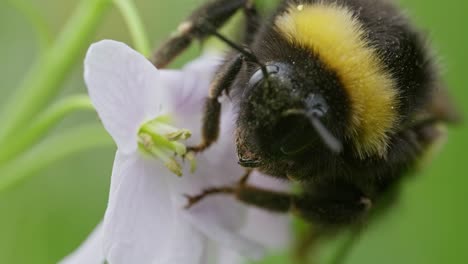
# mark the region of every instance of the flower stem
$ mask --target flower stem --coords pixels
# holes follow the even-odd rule
[[[108,8],[111,0],[82,0],[75,13],[67,24],[64,29],[48,52],[38,60],[25,78],[23,83],[7,101],[7,103],[0,115],[2,122],[0,129],[0,143],[4,141],[25,123],[32,119],[58,92],[67,75],[75,64],[81,57],[89,43],[89,39],[96,29],[99,22]]]
[[[5,142],[0,150],[0,165],[12,159],[19,154],[35,143],[51,129],[56,124],[69,114],[78,110],[94,110],[93,106],[88,96],[84,95],[75,95],[63,99],[52,106],[42,114],[29,126],[21,131],[13,138]]]
[[[50,30],[45,19],[29,1],[19,0],[8,0],[8,3],[26,18],[35,31],[37,36],[40,47],[41,53],[42,54],[48,49],[52,41],[52,35]]]
[[[83,126],[71,129],[44,141],[28,152],[16,159],[0,167],[0,192],[7,190],[16,185],[26,180],[28,177],[58,161],[62,160],[77,153],[99,147],[110,146],[114,145],[113,141],[101,126],[96,124]]]
[[[148,39],[147,34],[142,21],[138,13],[137,9],[132,0],[113,0],[114,3],[121,13],[125,20],[133,39],[136,50],[138,51],[146,57],[151,56],[151,50]]]

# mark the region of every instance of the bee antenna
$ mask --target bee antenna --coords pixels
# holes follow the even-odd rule
[[[260,62],[256,56],[255,56],[251,50],[246,47],[243,47],[235,43],[221,34],[210,24],[206,22],[202,24],[203,29],[223,42],[235,50],[242,54],[245,58],[247,60],[256,64],[260,67],[265,79],[267,79],[269,75],[268,72],[266,65]]]
[[[337,154],[341,153],[343,150],[343,146],[342,142],[333,135],[328,128],[324,125],[320,119],[323,113],[319,111],[314,109],[311,111],[306,111],[298,109],[292,109],[284,112],[283,116],[296,115],[302,115],[308,118],[308,120],[319,136],[324,144],[333,152]]]
[[[330,131],[322,122],[319,118],[318,114],[314,112],[311,112],[313,113],[307,115],[312,125],[327,147],[332,151],[337,154],[341,153],[343,150],[343,146],[342,142],[333,135]]]

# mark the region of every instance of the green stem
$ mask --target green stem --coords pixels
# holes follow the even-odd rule
[[[0,116],[2,123],[0,130],[0,142],[5,141],[7,137],[13,134],[25,123],[29,121],[57,94],[67,75],[75,64],[82,56],[83,52],[89,44],[89,40],[93,34],[108,7],[111,0],[83,0],[63,31],[48,52],[38,60],[25,78],[22,84],[8,100]]]
[[[121,13],[125,20],[133,39],[135,47],[138,51],[146,57],[151,56],[151,50],[148,39],[147,34],[142,21],[138,13],[137,9],[132,0],[115,0],[113,1]]]
[[[78,153],[95,148],[114,145],[112,140],[101,125],[88,125],[70,129],[41,143],[31,150],[23,155],[0,168],[0,192],[7,190],[16,185],[24,181],[39,171],[59,161]]]
[[[13,7],[27,19],[37,35],[42,55],[46,51],[47,51],[52,41],[52,35],[46,21],[42,15],[38,11],[29,1],[19,0],[8,0],[8,3]]]
[[[60,101],[52,106],[42,114],[29,126],[18,133],[19,134],[5,142],[0,150],[0,165],[14,158],[14,157],[30,147],[45,135],[49,130],[66,116],[78,110],[90,110],[94,111],[93,105],[92,105],[88,96],[84,95],[74,95],[76,96],[71,96]]]

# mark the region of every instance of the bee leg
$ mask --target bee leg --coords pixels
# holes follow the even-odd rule
[[[192,196],[192,200],[197,202],[205,197],[217,194],[225,194],[234,195],[240,201],[246,204],[258,207],[269,211],[281,213],[292,213],[308,221],[320,224],[333,225],[338,225],[351,222],[358,219],[360,215],[368,211],[370,204],[370,199],[363,197],[347,199],[351,197],[328,197],[327,201],[322,198],[315,199],[314,197],[307,195],[299,195],[267,190],[244,184],[240,184],[236,186],[227,186],[207,189],[201,194],[196,196]]]
[[[182,52],[189,47],[193,40],[202,40],[213,34],[213,30],[216,30],[223,26],[238,10],[247,6],[249,0],[212,0],[195,11],[183,22],[178,26],[177,30],[154,54],[152,60],[153,64],[158,68],[163,68]],[[209,30],[206,29],[209,24]]]
[[[291,213],[313,223],[331,226],[340,226],[345,224],[354,223],[367,213],[372,204],[370,199],[357,193],[344,196],[340,193],[335,196],[321,197],[315,197],[309,194],[291,194],[267,190],[247,185],[234,188],[234,193],[237,199],[244,203],[275,212]]]
[[[372,206],[372,200],[357,193],[351,193],[344,195],[340,194],[324,197],[315,197],[309,194],[291,194],[263,189],[249,185],[244,181],[237,185],[212,188],[205,190],[202,194],[195,196],[186,196],[190,199],[187,208],[198,202],[205,197],[217,194],[226,194],[233,195],[240,201],[248,205],[255,206],[272,212],[285,213],[291,213],[307,221],[325,226],[336,227],[346,224],[358,222],[369,210]]]
[[[335,253],[332,260],[328,263],[335,264],[341,264],[345,263],[346,260],[350,253],[352,249],[356,244],[361,236],[364,227],[361,223],[361,225],[357,225],[352,228],[349,236],[345,242],[341,245]]]
[[[236,188],[227,186],[225,187],[218,187],[210,188],[205,190],[201,193],[197,195],[191,196],[193,195],[184,195],[187,199],[188,201],[185,207],[185,209],[189,209],[204,199],[209,196],[221,194],[233,194]]]
[[[248,186],[238,188],[234,191],[234,195],[241,201],[248,204],[274,212],[278,212],[291,213],[312,223],[316,229],[312,232],[299,243],[296,249],[295,259],[299,264],[312,263],[316,263],[318,257],[314,252],[320,240],[334,234],[340,227],[345,226],[350,223],[354,224],[351,235],[344,245],[341,246],[334,259],[331,263],[336,264],[340,264],[344,261],[359,237],[362,229],[361,222],[367,214],[372,205],[370,199],[359,195],[348,197],[328,197],[327,199],[317,198],[307,195],[298,195],[275,192]],[[314,262],[310,262],[310,256]]]
[[[319,241],[325,234],[324,229],[320,227],[315,225],[312,226],[308,225],[306,231],[298,237],[296,242],[293,248],[293,256],[295,263],[300,264],[307,264],[316,263],[316,255],[317,253],[315,249],[319,242]],[[311,257],[313,262],[309,261]]]
[[[354,225],[349,238],[339,249],[333,260],[332,264],[341,264],[349,253],[361,233],[363,226],[359,220],[368,212],[372,205],[371,200],[358,194],[334,197],[315,197],[308,194],[297,195],[262,189],[248,185],[245,180],[241,180],[240,185],[206,189],[202,194],[195,196],[187,196],[189,202],[186,208],[189,208],[208,196],[222,194],[232,195],[243,203],[273,212],[282,213],[291,213],[317,225],[317,229],[304,239],[299,245],[296,251],[296,260],[300,263],[307,263],[307,259],[310,249],[314,250],[318,240],[332,233],[343,224],[353,223]]]
[[[188,200],[188,202],[185,208],[188,209],[198,203],[206,197],[218,194],[234,194],[236,187],[234,186],[226,186],[224,187],[218,187],[210,188],[205,190],[200,194],[194,196],[190,195],[185,195],[185,196]],[[247,169],[244,174],[241,178],[238,183],[238,186],[245,186],[253,170],[249,169]]]
[[[247,185],[249,179],[251,174],[252,174],[253,170],[251,169],[246,169],[244,174],[239,181],[239,185],[243,186]]]
[[[246,20],[244,40],[245,45],[249,45],[253,42],[254,38],[254,37],[260,26],[260,22],[261,18],[255,5],[252,0],[248,0],[245,5],[243,10]]]
[[[231,61],[224,65],[220,71],[216,75],[210,86],[209,95],[205,105],[204,115],[202,122],[202,141],[200,144],[188,148],[189,151],[198,152],[202,152],[218,139],[220,127],[221,108],[221,104],[219,101],[219,97],[230,88],[236,76],[240,70],[243,64],[244,58],[242,54],[238,54]]]

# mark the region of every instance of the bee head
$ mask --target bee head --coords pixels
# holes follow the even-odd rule
[[[237,142],[240,165],[247,167],[260,167],[264,164],[276,163],[288,164],[304,155],[314,155],[314,153],[322,155],[340,155],[343,149],[343,135],[346,117],[346,96],[340,92],[339,83],[334,75],[318,65],[297,65],[280,62],[271,62],[266,65],[266,74],[264,69],[258,69],[254,70],[243,92],[239,110]]]

